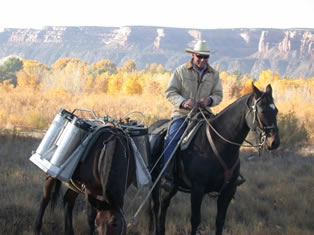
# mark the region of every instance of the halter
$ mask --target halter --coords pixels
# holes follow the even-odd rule
[[[259,99],[254,99],[253,105],[251,106],[249,106],[248,101],[249,103],[249,98],[247,101],[248,111],[245,118],[247,120],[250,113],[252,112],[253,114],[252,126],[248,125],[251,128],[249,129],[253,129],[256,133],[260,135],[260,142],[258,145],[259,149],[260,148],[264,146],[266,142],[266,138],[268,133],[273,130],[277,130],[277,127],[273,124],[270,126],[265,126],[261,120],[260,116],[257,109],[257,104],[261,101],[264,96],[265,93],[258,98]],[[256,127],[259,129],[260,133],[259,134],[255,128],[253,128],[255,123],[257,123]]]

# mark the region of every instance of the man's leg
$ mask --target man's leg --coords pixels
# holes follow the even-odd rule
[[[175,149],[179,141],[187,126],[187,125],[188,124],[184,123],[185,118],[181,118],[180,119],[174,120],[169,128],[168,135],[164,145],[164,149],[165,149],[163,160],[164,160],[164,167],[167,163],[167,162]],[[162,187],[169,190],[172,188],[173,182],[173,174],[172,176],[173,170],[173,161],[172,159],[165,170],[164,175],[164,176],[161,181]]]

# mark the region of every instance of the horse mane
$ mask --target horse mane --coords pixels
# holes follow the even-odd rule
[[[229,109],[241,102],[243,102],[243,100],[246,100],[251,99],[249,98],[253,96],[253,93],[248,93],[250,94],[247,94],[239,98],[233,102],[231,103],[222,110],[216,114],[214,119],[213,120],[225,113],[226,111],[231,110]]]

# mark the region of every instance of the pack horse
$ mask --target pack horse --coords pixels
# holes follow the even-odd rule
[[[268,85],[265,92],[261,91],[252,84],[253,92],[240,98],[220,112],[214,118],[208,119],[204,117],[198,130],[188,147],[184,150],[178,150],[175,160],[174,188],[170,191],[165,191],[158,183],[152,192],[151,201],[151,215],[150,234],[161,235],[165,234],[166,213],[172,198],[178,191],[189,192],[191,195],[190,199],[191,205],[191,235],[196,235],[201,221],[201,214],[200,212],[203,196],[209,193],[216,192],[217,198],[216,235],[221,235],[222,233],[228,207],[236,192],[237,186],[235,182],[239,174],[240,167],[239,154],[239,150],[250,130],[255,131],[260,136],[262,141],[260,144],[268,150],[276,149],[280,143],[276,118],[278,111],[274,103],[272,95],[272,87]],[[158,165],[157,161],[162,152],[163,141],[163,137],[159,137],[159,141],[155,140],[156,146],[152,146],[153,152],[151,157],[152,161],[150,165]],[[154,169],[152,176],[154,181],[160,177],[161,166]],[[150,127],[150,132],[162,127],[157,122]]]
[[[71,235],[74,234],[72,226],[72,212],[75,200],[79,193],[84,193],[92,207],[96,209],[97,213],[93,213],[92,219],[89,222],[91,235],[94,231],[94,223],[99,234],[106,235],[122,235],[127,233],[127,227],[123,210],[124,200],[124,196],[128,188],[132,183],[136,186],[142,186],[150,183],[150,176],[145,167],[145,162],[142,156],[146,157],[142,150],[147,149],[145,145],[148,145],[147,128],[141,124],[138,124],[133,120],[132,124],[114,120],[115,119],[105,121],[94,114],[95,119],[88,119],[78,118],[75,114],[62,109],[58,113],[55,118],[36,151],[31,157],[30,160],[48,174],[45,184],[43,196],[35,227],[35,234],[39,234],[45,209],[50,200],[54,201],[60,191],[60,187],[61,181],[69,187],[64,197],[65,209],[65,234]]]

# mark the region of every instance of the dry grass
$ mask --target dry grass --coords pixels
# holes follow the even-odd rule
[[[229,235],[276,235],[280,234],[291,235],[309,235],[314,233],[314,225],[312,220],[314,216],[313,206],[314,202],[314,155],[300,155],[293,152],[278,152],[271,154],[264,154],[262,158],[252,156],[258,155],[254,152],[243,151],[241,155],[242,172],[248,181],[238,189],[235,198],[229,207],[224,234]],[[1,187],[0,196],[0,234],[19,234],[26,235],[31,234],[40,201],[45,174],[29,161],[31,151],[36,149],[41,139],[16,135],[12,133],[0,134],[0,158],[1,174],[0,183]],[[188,234],[190,230],[190,206],[188,194],[178,193],[173,200],[168,212],[167,233],[174,235]],[[45,235],[63,233],[63,212],[60,204],[53,213],[47,208],[42,231]],[[206,196],[203,201],[201,230],[203,234],[214,233],[215,225],[216,201]],[[74,210],[74,225],[76,234],[82,235],[88,232],[85,201],[81,196]],[[145,207],[138,217],[138,223],[130,228],[129,234],[144,235],[148,234],[147,229],[148,218]],[[130,206],[135,190],[131,188],[126,197],[126,208],[130,207],[127,218],[132,216],[145,196],[145,192],[141,193]]]

